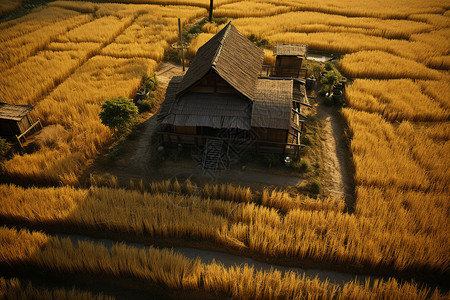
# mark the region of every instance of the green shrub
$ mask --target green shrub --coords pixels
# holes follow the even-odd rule
[[[140,102],[138,106],[139,110],[139,112],[149,111],[154,107],[154,103],[153,99],[145,99]]]
[[[213,22],[217,24],[219,26],[223,24],[226,24],[228,21],[228,19],[224,17],[220,18],[213,18]]]
[[[304,160],[302,160],[300,161],[300,165],[299,169],[302,173],[306,173],[308,171],[309,167],[308,163]]]
[[[262,39],[260,40],[253,34],[251,34],[249,38],[249,40],[253,42],[256,46],[264,48],[265,47],[268,45],[268,41],[266,39]]]
[[[321,190],[321,185],[319,181],[317,180],[315,180],[311,182],[308,187],[310,192],[314,194],[319,194]]]
[[[310,137],[308,136],[303,135],[301,138],[301,143],[304,145],[310,145],[312,144],[311,141]]]
[[[265,154],[263,158],[264,162],[268,165],[269,168],[273,168],[271,167],[278,165],[280,162],[280,157],[274,154]]]
[[[329,71],[333,70],[333,68],[330,62],[326,62],[328,63],[325,63],[325,68],[328,72]]]
[[[0,161],[4,160],[6,158],[7,154],[11,148],[11,146],[7,141],[6,139],[0,138]]]
[[[156,76],[156,74],[154,74],[151,76],[146,73],[144,73],[143,76],[143,83],[146,89],[151,91],[155,91],[158,84],[158,80]]]

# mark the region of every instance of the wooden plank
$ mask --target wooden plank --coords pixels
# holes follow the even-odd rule
[[[23,136],[27,133],[38,124],[40,124],[42,130],[42,125],[39,119],[37,119],[39,120],[32,125],[24,132],[20,135],[18,137],[19,139],[23,137],[25,137]]]
[[[292,108],[292,111],[296,113],[298,115],[306,119],[307,119],[307,116],[306,116],[302,114],[296,110]]]
[[[300,133],[303,133],[298,129],[294,127],[291,127],[291,129],[292,129],[298,133],[302,134]]]

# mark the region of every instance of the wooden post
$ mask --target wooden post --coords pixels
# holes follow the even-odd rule
[[[185,71],[184,56],[184,49],[182,36],[181,25],[181,21],[179,17],[178,19],[179,35],[179,44],[181,48],[182,60],[182,68],[183,72]]]
[[[209,20],[210,24],[212,22],[213,10],[213,0],[210,0],[210,4],[209,15]]]

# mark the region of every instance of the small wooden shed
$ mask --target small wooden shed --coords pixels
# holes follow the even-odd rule
[[[0,136],[5,137],[16,137],[20,144],[20,140],[28,133],[38,125],[42,126],[39,120],[34,122],[30,113],[33,109],[33,106],[27,105],[16,105],[0,102]]]
[[[301,77],[302,63],[306,56],[308,48],[307,45],[299,44],[294,44],[276,43],[274,49],[274,55],[276,56],[275,67],[275,76],[282,77],[290,77],[297,78]]]

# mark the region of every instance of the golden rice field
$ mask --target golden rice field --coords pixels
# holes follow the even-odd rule
[[[0,24],[0,101],[35,105],[35,112],[45,125],[62,125],[67,134],[50,145],[43,145],[35,153],[16,156],[2,164],[2,172],[17,182],[64,186],[49,188],[24,188],[12,185],[0,185],[0,216],[4,220],[38,226],[55,224],[82,231],[128,232],[133,236],[191,239],[269,257],[314,261],[322,266],[337,265],[363,270],[388,270],[399,274],[428,272],[448,277],[450,242],[450,168],[450,75],[450,5],[441,0],[357,1],[229,0],[215,1],[215,16],[228,18],[244,34],[269,41],[265,50],[265,63],[273,63],[272,48],[276,42],[308,44],[310,49],[330,52],[342,55],[337,67],[354,82],[346,88],[346,107],[341,111],[348,128],[356,188],[354,214],[345,213],[343,202],[331,198],[318,200],[281,191],[263,190],[259,194],[249,189],[224,185],[197,186],[170,182],[135,184],[135,191],[107,187],[75,188],[87,163],[112,141],[112,132],[99,122],[100,103],[109,97],[130,97],[136,92],[144,72],[152,74],[177,36],[177,16],[184,24],[207,15],[208,0],[123,0],[128,4],[55,1],[34,10],[28,15]],[[248,267],[226,268],[216,263],[208,264],[190,260],[170,251],[152,249],[145,251],[119,244],[110,249],[91,243],[77,244],[40,233],[1,228],[0,233],[0,263],[31,265],[53,272],[80,272],[133,278],[174,288],[195,289],[241,298],[282,298],[371,299],[390,298],[417,299],[449,297],[424,287],[391,279],[363,285],[354,282],[341,287],[289,273],[255,271]],[[188,49],[189,57],[222,27],[207,23]],[[0,293],[17,293],[18,282],[0,280]],[[4,0],[0,5],[0,15],[18,3]],[[47,291],[53,293],[76,295],[77,291]],[[20,291],[33,295],[37,291],[31,286]]]
[[[0,3],[0,16],[1,16],[8,13],[13,11],[22,5],[22,0],[5,0]]]
[[[441,230],[449,225],[445,212],[449,207],[444,195],[435,195],[429,202],[421,203],[421,197],[412,193],[402,195],[402,202],[397,205],[402,207],[404,201],[410,208],[410,213],[399,210],[395,203],[387,207],[380,206],[384,193],[376,189],[371,192],[361,188],[357,192],[366,208],[357,206],[358,215],[344,214],[327,200],[314,206],[307,204],[313,202],[306,197],[297,199],[275,192],[264,192],[261,206],[251,202],[250,192],[224,186],[217,186],[217,195],[211,185],[202,195],[170,196],[167,192],[185,189],[177,185],[169,187],[165,182],[158,186],[153,183],[153,188],[166,192],[150,194],[130,190],[93,187],[89,190],[66,188],[39,188],[25,189],[14,186],[1,186],[0,195],[7,200],[0,210],[0,215],[3,220],[23,222],[33,226],[44,226],[54,224],[89,232],[98,231],[127,232],[134,236],[184,238],[214,242],[224,247],[242,249],[248,252],[271,256],[314,260],[320,264],[325,263],[360,265],[369,268],[390,268],[394,271],[411,270],[418,268],[444,272],[448,266],[447,250],[440,245],[448,245],[448,234],[441,234]],[[424,209],[433,212],[433,217],[424,214]],[[208,194],[224,200],[210,200]],[[393,222],[393,213],[398,213]],[[395,194],[395,190],[390,190],[389,194]]]
[[[0,231],[0,261],[14,266],[22,264],[28,264],[38,267],[42,270],[70,274],[76,273],[81,274],[86,273],[119,278],[130,277],[148,283],[160,283],[170,288],[188,290],[201,290],[230,297],[244,299],[270,299],[280,297],[288,299],[317,298],[324,299],[377,299],[382,298],[423,299],[442,299],[446,296],[441,294],[436,290],[432,291],[424,289],[413,283],[399,283],[395,279],[368,281],[364,284],[353,282],[347,283],[343,287],[298,275],[292,272],[287,272],[283,274],[279,271],[256,271],[247,265],[228,268],[214,262],[210,264],[205,264],[197,260],[188,259],[171,250],[159,250],[152,247],[145,249],[139,249],[121,244],[115,244],[109,249],[100,244],[79,241],[76,245],[66,238],[62,239],[35,232],[31,232],[23,230],[19,231],[2,227]],[[0,288],[8,284],[0,281]],[[65,293],[59,290],[50,293]],[[18,284],[13,281],[9,285]]]
[[[25,284],[21,283],[19,279],[15,278],[7,279],[0,277],[0,297],[3,299],[26,299],[47,300],[60,299],[75,300],[80,299],[91,300],[111,300],[115,298],[111,297],[107,297],[100,294],[94,295],[88,292],[79,291],[74,288],[70,290],[66,289],[48,289],[37,287],[35,287],[30,283]]]
[[[183,10],[183,23],[205,13],[204,9],[192,7],[158,6],[132,6],[116,4],[107,4],[101,5],[84,2],[72,2],[58,1],[50,3],[50,8],[37,10],[26,17],[26,29],[21,28],[21,23],[14,21],[0,33],[5,36],[1,46],[9,51],[1,53],[4,68],[0,85],[0,97],[16,104],[31,104],[36,105],[35,113],[45,125],[58,124],[63,125],[69,132],[69,137],[51,148],[45,147],[34,153],[15,157],[3,165],[3,172],[15,180],[48,184],[78,184],[78,176],[88,160],[94,157],[105,144],[111,141],[112,135],[109,129],[100,123],[98,116],[100,105],[106,98],[120,96],[131,97],[139,87],[143,73],[153,73],[169,46],[170,42],[176,40],[177,33],[176,16],[180,16],[179,9]],[[46,11],[50,20],[48,26],[38,27],[31,20],[31,14],[37,14],[39,19],[44,18]],[[21,82],[21,88],[17,89],[17,82]],[[66,17],[59,20],[65,12]],[[17,36],[11,40],[6,37]],[[151,46],[152,52],[146,52]]]

